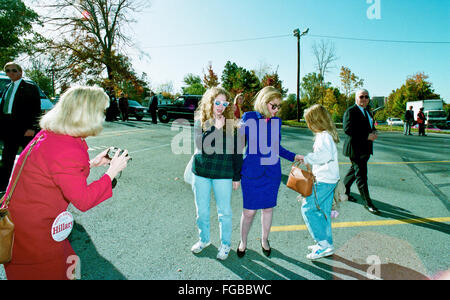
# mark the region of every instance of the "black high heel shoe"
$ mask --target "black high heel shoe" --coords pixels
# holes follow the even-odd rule
[[[263,247],[262,242],[261,240],[261,247],[263,252],[265,256],[269,257],[271,253],[271,249],[269,241],[267,241],[268,246],[269,244],[269,249],[267,250]]]
[[[237,251],[237,256],[240,258],[244,257],[246,253],[246,248],[242,251],[241,252],[239,247],[241,243],[239,243],[238,247],[236,253]]]

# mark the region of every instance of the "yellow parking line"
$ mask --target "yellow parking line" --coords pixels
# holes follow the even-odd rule
[[[348,222],[342,222],[332,223],[332,228],[343,228],[356,227],[379,226],[401,225],[406,224],[429,223],[439,223],[450,222],[450,217],[444,217],[440,218],[423,218],[413,219],[391,220],[368,221]],[[290,225],[288,226],[274,226],[271,228],[271,232],[299,231],[307,230],[306,225]]]

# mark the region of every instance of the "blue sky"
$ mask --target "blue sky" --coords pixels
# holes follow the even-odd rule
[[[163,83],[172,82],[175,92],[179,92],[184,76],[189,73],[201,75],[211,60],[214,71],[220,75],[225,64],[229,60],[248,69],[256,69],[262,62],[278,69],[278,74],[290,93],[296,93],[297,55],[297,42],[292,33],[295,28],[302,30],[309,28],[309,34],[301,38],[301,76],[315,71],[315,58],[311,49],[314,41],[328,40],[317,36],[332,36],[380,40],[450,42],[450,0],[243,0],[153,0],[150,8],[135,16],[137,21],[133,26],[133,38],[139,48],[148,54],[150,58],[140,58],[136,51],[131,51],[135,70],[148,73],[153,89]],[[409,76],[421,71],[428,75],[435,91],[450,104],[450,43],[395,43],[334,39],[330,39],[334,44],[338,58],[326,79],[336,86],[340,87],[339,72],[341,66],[349,67],[357,76],[364,79],[365,86],[373,96],[388,96],[391,91],[401,86]],[[369,18],[367,12],[379,3],[379,18]],[[248,39],[284,35],[284,37],[222,43],[213,42]]]

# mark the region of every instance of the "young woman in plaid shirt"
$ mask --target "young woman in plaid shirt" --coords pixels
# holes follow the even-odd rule
[[[227,91],[221,88],[211,88],[205,92],[196,113],[194,129],[195,142],[197,150],[192,163],[193,179],[192,187],[195,199],[197,218],[197,224],[199,231],[199,241],[190,249],[194,253],[199,253],[210,244],[210,200],[211,188],[213,189],[217,207],[220,226],[221,245],[216,259],[225,260],[230,252],[232,225],[232,216],[231,201],[232,189],[237,190],[240,185],[240,174],[242,163],[242,149],[238,140],[238,135],[236,131],[236,121],[234,115],[233,104]]]

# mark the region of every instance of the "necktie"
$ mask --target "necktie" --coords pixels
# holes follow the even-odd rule
[[[11,85],[8,90],[5,97],[4,102],[5,102],[3,108],[3,112],[6,114],[8,114],[9,104],[11,100],[10,100],[12,93],[14,89],[14,84],[11,84]]]
[[[364,109],[364,113],[367,120],[369,124],[370,128],[372,128],[372,126],[368,113],[366,109]]]

